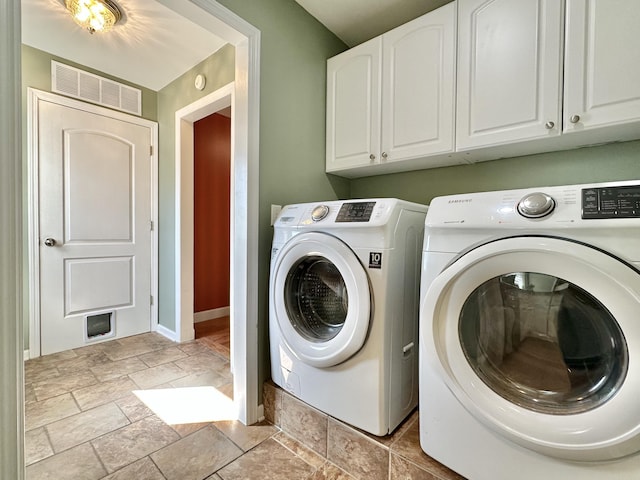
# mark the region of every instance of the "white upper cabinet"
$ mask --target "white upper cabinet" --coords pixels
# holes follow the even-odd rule
[[[640,0],[567,0],[567,11],[564,110],[564,133],[571,133],[583,131],[591,132],[601,127],[615,126],[616,130],[607,132],[609,140],[624,139],[625,129],[618,126],[625,123],[637,122],[628,126],[635,130],[635,139],[640,135],[640,42]]]
[[[455,62],[455,6],[454,2],[328,60],[327,69],[327,138],[326,171],[348,176],[376,174],[407,169],[405,162],[412,161],[413,168],[425,168],[446,163],[441,159],[429,155],[452,153],[454,148]]]
[[[393,30],[383,36],[382,131],[382,161],[392,162],[439,153],[453,152],[454,148],[455,68],[455,3],[454,2]]]
[[[328,60],[327,65],[327,105],[326,170],[331,171],[340,169],[366,166],[376,161],[379,154],[380,136],[380,80],[381,38],[377,37]]]
[[[561,128],[562,36],[563,2],[558,0],[458,0],[458,52],[456,144],[459,151],[529,139],[559,135]]]
[[[328,60],[327,127],[326,171],[349,177],[371,175],[511,157],[640,138],[640,0],[457,0],[355,48]]]

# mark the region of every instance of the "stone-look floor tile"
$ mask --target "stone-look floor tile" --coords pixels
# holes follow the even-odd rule
[[[178,344],[177,347],[185,353],[190,356],[206,353],[210,353],[210,349],[206,346],[195,340],[193,341]]]
[[[54,453],[46,433],[44,426],[25,433],[25,463],[27,466],[39,461],[50,456]]]
[[[36,382],[32,384],[35,392],[36,398],[39,401],[73,391],[78,389],[97,384],[97,379],[90,371],[85,369],[72,373],[62,374],[57,377]]]
[[[62,395],[45,400],[41,402],[33,402],[25,405],[25,429],[26,431],[46,425],[53,422],[70,416],[80,412],[76,403],[71,394],[67,393]]]
[[[420,446],[420,438],[419,421],[417,418],[390,447],[392,453],[409,460],[410,462],[442,479],[459,479],[463,478],[427,455],[423,452]]]
[[[300,441],[305,445],[326,457],[327,453],[327,426],[328,416],[290,395],[286,394],[283,398],[282,402],[281,427],[283,431]]]
[[[90,444],[87,443],[48,458],[27,467],[26,472],[26,476],[28,480],[95,480],[103,478],[107,473],[104,469]]]
[[[355,478],[344,471],[338,467],[334,465],[329,462],[325,462],[312,476],[306,480],[356,480]],[[404,480],[412,479],[414,477],[408,477]]]
[[[209,477],[208,477],[204,480],[223,480],[218,474],[214,474]]]
[[[91,368],[91,371],[100,382],[112,380],[148,368],[143,362],[136,357],[132,357],[121,360],[111,362]]]
[[[217,472],[223,480],[242,480],[258,478],[262,480],[299,480],[306,479],[314,473],[314,468],[279,443],[272,439],[268,439],[250,451]]]
[[[110,347],[104,351],[108,358],[114,361],[116,361],[140,355],[151,352],[159,348],[147,342],[139,340],[126,342],[127,339],[121,339],[108,346]]]
[[[369,480],[387,480],[389,469],[389,451],[387,447],[378,443],[352,428],[329,418],[327,459],[350,474],[358,478],[365,478]]]
[[[121,398],[115,401],[122,411],[132,423],[140,420],[146,417],[153,415],[154,412],[134,394],[132,393]]]
[[[326,458],[317,453],[283,432],[279,432],[272,438],[294,453],[314,468],[320,468],[326,462]]]
[[[117,343],[124,347],[138,348],[142,349],[145,348],[149,351],[152,351],[161,349],[176,345],[176,343],[157,333],[152,332],[150,333],[143,334],[122,338],[116,341]]]
[[[213,427],[209,426],[194,433],[170,445],[151,455],[151,458],[168,480],[199,480],[212,474],[225,465],[239,457],[243,452],[219,431]]]
[[[24,388],[24,399],[25,403],[29,403],[36,402],[37,400],[35,394],[34,387],[30,384],[26,384]]]
[[[54,450],[57,453],[93,439],[127,425],[130,423],[128,419],[114,403],[109,403],[50,424],[45,427]]]
[[[215,387],[216,389],[217,390],[228,398],[232,400],[234,399],[234,397],[233,382],[231,381],[232,382],[228,383],[218,386]]]
[[[170,425],[176,433],[182,437],[186,437],[203,428],[211,425],[210,421],[203,423],[190,423],[176,424]]]
[[[150,459],[148,456],[123,468],[104,478],[103,480],[166,480],[156,466]]]
[[[56,366],[63,375],[76,372],[80,370],[85,370],[112,362],[103,352],[96,352],[94,353],[88,353],[71,359],[63,360],[57,363]]]
[[[247,426],[236,420],[230,420],[228,421],[220,421],[214,422],[214,426],[223,433],[245,452],[249,450],[278,432],[276,427],[265,421],[253,425]]]
[[[150,389],[183,377],[188,374],[174,363],[160,365],[128,375],[141,389]]]
[[[211,352],[191,356],[175,361],[175,364],[190,374],[211,371],[221,374],[219,375],[230,375],[230,365],[228,361]]]
[[[427,471],[407,460],[395,454],[391,454],[390,475],[390,480],[405,480],[409,479],[414,480],[444,480],[448,477],[443,477],[441,478],[433,475]]]
[[[171,362],[187,357],[187,354],[175,346],[164,348],[165,349],[158,350],[145,354],[139,356],[138,358],[145,363],[148,367],[152,367]]]
[[[224,376],[214,371],[205,371],[201,372],[193,373],[186,376],[170,382],[172,386],[177,388],[188,387],[209,386],[218,387],[224,385],[229,382],[229,375]]]
[[[179,439],[177,433],[155,416],[151,416],[134,423],[96,439],[91,442],[107,470],[111,473],[160,449]]]
[[[44,367],[37,364],[30,364],[31,368],[25,368],[25,378],[24,380],[25,384],[32,384],[43,380],[52,379],[60,377],[60,373],[56,367]]]
[[[97,343],[73,349],[73,352],[78,356],[92,355],[99,353],[103,353],[106,348],[107,348],[114,343],[111,341],[106,341],[108,342]]]
[[[280,419],[283,395],[281,389],[270,382],[265,382],[263,386],[263,402],[265,419],[277,426],[280,426]]]
[[[128,377],[123,377],[92,386],[73,391],[72,393],[82,410],[87,410],[116,400],[125,396],[139,387]]]
[[[52,354],[46,355],[32,359],[28,360],[25,364],[25,371],[29,371],[31,369],[51,368],[55,368],[56,364],[61,361],[77,357],[76,353],[72,350],[68,350]]]
[[[414,410],[391,434],[384,436],[377,436],[369,433],[362,430],[358,429],[357,430],[371,438],[375,441],[389,447],[399,439],[407,430],[418,418],[418,411]]]

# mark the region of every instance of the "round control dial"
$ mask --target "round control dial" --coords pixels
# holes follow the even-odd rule
[[[550,196],[541,192],[536,192],[525,195],[520,201],[517,206],[518,213],[527,218],[538,218],[543,217],[551,213],[555,207],[555,200]]]
[[[311,212],[311,217],[314,222],[317,222],[323,219],[328,215],[329,211],[329,207],[326,205],[319,205],[313,209],[312,214]]]

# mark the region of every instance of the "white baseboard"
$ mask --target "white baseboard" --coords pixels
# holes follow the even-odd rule
[[[194,323],[195,323],[227,316],[230,314],[230,307],[228,306],[194,313]]]
[[[25,361],[30,359],[30,352],[27,348],[27,350],[24,350],[23,359]]]
[[[159,324],[155,324],[154,330],[158,333],[175,342],[179,342],[176,332],[173,331]]]

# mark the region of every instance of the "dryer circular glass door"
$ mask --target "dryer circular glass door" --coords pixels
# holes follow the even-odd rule
[[[332,236],[316,232],[295,235],[278,253],[273,271],[272,301],[275,308],[276,320],[284,342],[294,355],[307,364],[318,367],[329,367],[344,362],[359,350],[364,344],[369,326],[371,297],[367,274],[355,253],[343,242]]]
[[[441,272],[430,285],[421,305],[422,336],[429,365],[437,370],[455,396],[473,416],[498,433],[526,447],[551,456],[575,460],[609,460],[640,451],[640,333],[640,273],[631,265],[596,248],[566,239],[538,236],[525,236],[500,239],[477,247],[460,256]]]

